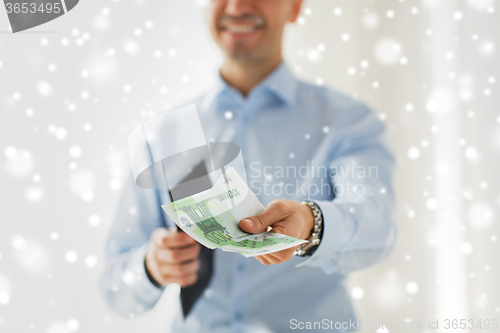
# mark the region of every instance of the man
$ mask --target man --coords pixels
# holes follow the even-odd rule
[[[258,233],[270,226],[276,232],[319,242],[319,246],[306,246],[294,255],[295,248],[260,256],[255,259],[217,250],[213,252],[213,268],[206,287],[187,313],[177,315],[173,332],[282,332],[302,328],[325,329],[325,325],[343,333],[355,329],[352,323],[356,321],[344,283],[348,272],[368,266],[386,257],[395,244],[396,227],[392,217],[393,199],[391,180],[395,160],[384,143],[384,127],[365,105],[333,90],[308,84],[295,79],[282,58],[281,43],[285,24],[297,20],[303,0],[209,0],[206,9],[211,35],[223,53],[224,60],[215,85],[205,94],[195,101],[206,136],[210,140],[235,142],[241,147],[248,175],[248,185],[267,208],[262,214],[239,221],[240,228],[250,233]],[[131,179],[120,204],[107,247],[108,263],[102,282],[102,290],[110,306],[116,311],[126,316],[138,314],[153,308],[168,284],[177,283],[186,291],[201,278],[199,268],[207,259],[199,260],[201,246],[184,233],[171,231],[171,223],[159,206],[171,199],[158,191],[139,189]]]

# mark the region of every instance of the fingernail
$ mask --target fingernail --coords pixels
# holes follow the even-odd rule
[[[244,220],[246,224],[251,228],[255,227],[254,226],[254,222],[252,220],[248,219],[243,219],[243,222]]]

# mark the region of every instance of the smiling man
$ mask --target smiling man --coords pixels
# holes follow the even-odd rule
[[[213,39],[223,53],[223,61],[214,86],[195,101],[206,137],[218,141],[230,141],[238,144],[247,164],[249,186],[267,207],[261,214],[243,219],[238,223],[243,230],[255,234],[267,229],[310,241],[300,247],[252,258],[229,252],[206,250],[184,233],[167,230],[172,224],[159,206],[169,201],[162,193],[138,188],[131,178],[120,204],[107,246],[107,267],[101,283],[104,295],[112,308],[125,316],[136,315],[154,307],[166,286],[172,283],[180,283],[182,308],[174,323],[173,332],[283,332],[299,328],[299,323],[313,323],[312,329],[325,329],[315,324],[328,323],[330,329],[345,332],[356,329],[356,321],[344,283],[348,272],[369,266],[385,258],[395,245],[396,227],[392,217],[393,204],[392,179],[394,159],[386,145],[384,127],[373,112],[362,103],[329,88],[315,86],[295,79],[282,57],[282,41],[285,25],[296,21],[302,4],[302,0],[208,0],[206,7],[207,20]],[[137,214],[129,214],[131,207],[136,207]]]

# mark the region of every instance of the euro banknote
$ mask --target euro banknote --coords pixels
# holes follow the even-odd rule
[[[265,231],[258,234],[249,234],[240,229],[238,223],[241,219],[261,213],[265,208],[237,172],[233,168],[229,168],[224,171],[219,179],[213,187],[207,190],[174,202],[162,205],[162,207],[177,226],[201,244],[211,249],[220,248],[225,251],[236,252],[248,257],[276,252],[305,243],[306,241],[270,231]]]

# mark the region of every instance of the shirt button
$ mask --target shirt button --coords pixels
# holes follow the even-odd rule
[[[240,262],[239,264],[238,262],[237,269],[239,272],[243,272],[244,270],[244,263]]]
[[[240,313],[239,311],[235,313],[235,318],[237,321],[241,321],[243,316],[241,312]]]

